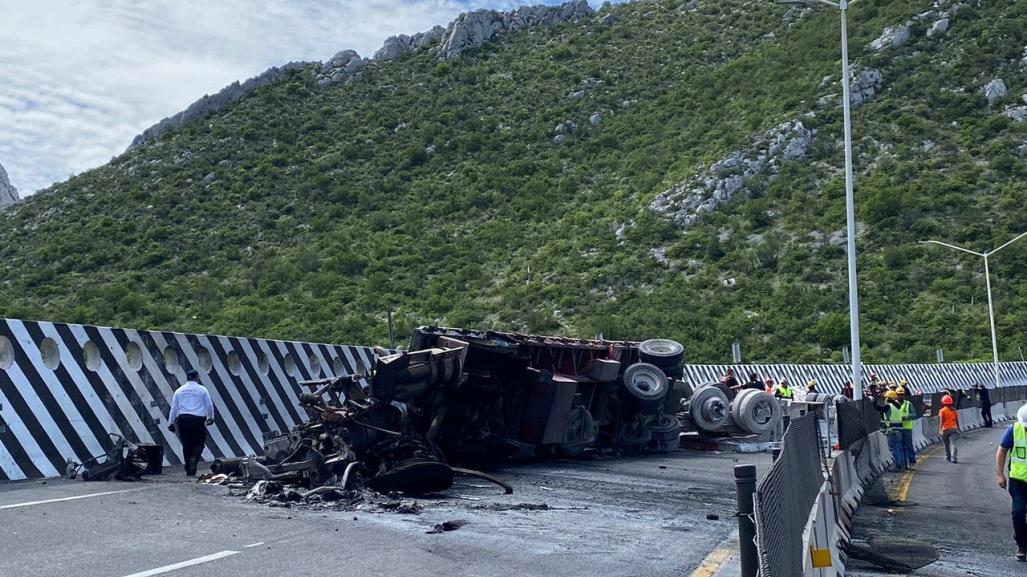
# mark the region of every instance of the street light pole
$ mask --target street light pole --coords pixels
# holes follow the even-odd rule
[[[987,252],[983,255],[986,277],[986,281],[990,326],[993,354],[993,362],[995,386],[998,388],[1000,384],[999,369],[999,360],[995,322],[990,277],[989,261]]]
[[[854,401],[862,399],[861,357],[856,259],[856,243],[852,156],[849,72],[847,28],[847,0],[839,0],[838,7],[840,11],[842,64],[843,108],[844,141],[845,155],[845,174],[847,230],[848,283],[849,293],[852,388]]]
[[[856,258],[856,235],[853,181],[851,119],[847,23],[847,9],[855,0],[778,0],[780,4],[799,4],[809,7],[816,2],[838,9],[840,13],[843,103],[843,124],[845,159],[845,179],[847,230],[847,250],[850,328],[851,380],[853,391],[853,400],[862,400],[861,355]]]
[[[997,389],[1000,385],[999,356],[991,286],[990,279],[990,274],[989,257],[1027,235],[1027,231],[1015,237],[1011,240],[988,252],[981,253],[950,244],[934,240],[920,241],[920,244],[935,244],[984,258],[984,265],[985,269],[989,316],[993,356],[994,380]]]

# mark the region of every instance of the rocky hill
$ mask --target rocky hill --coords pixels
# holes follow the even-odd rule
[[[14,203],[19,200],[19,196],[17,190],[11,185],[7,173],[1,164],[0,167],[0,208]]]
[[[646,0],[592,10],[582,2],[510,13],[478,12],[418,35],[392,38],[370,59],[347,50],[322,63],[294,64],[222,92],[142,135],[123,156],[0,212],[0,315],[348,342],[383,342],[387,306],[396,310],[399,334],[421,322],[626,339],[658,335],[680,339],[694,362],[726,361],[735,339],[749,362],[840,360],[848,335],[837,13],[747,0]],[[984,251],[1025,230],[1027,166],[1027,2],[864,0],[850,10],[859,260],[866,361],[930,361],[941,346],[949,360],[989,357],[990,345],[981,263],[916,242],[933,237]],[[996,256],[991,264],[1003,358],[1015,358],[1027,325],[1027,241]]]

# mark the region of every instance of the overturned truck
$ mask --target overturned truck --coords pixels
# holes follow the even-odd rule
[[[708,433],[737,428],[759,433],[770,429],[780,417],[780,406],[766,394],[749,391],[729,401],[729,392],[714,384],[694,388],[682,381],[684,352],[680,343],[659,338],[643,342],[598,341],[434,327],[416,328],[407,352],[381,351],[371,373],[299,383],[309,420],[288,433],[267,438],[264,456],[216,461],[213,472],[304,485],[312,495],[328,490],[345,490],[357,484],[383,492],[424,493],[448,489],[455,474],[475,475],[503,484],[479,472],[452,467],[520,457],[573,456],[604,449],[619,451],[669,450],[677,447],[682,430],[694,429]]]

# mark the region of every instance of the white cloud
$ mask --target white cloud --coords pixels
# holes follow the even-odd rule
[[[508,0],[131,0],[0,0],[0,160],[22,196],[104,163],[127,147],[132,138],[150,125],[181,110],[201,96],[289,61],[323,60],[342,49],[351,48],[369,57],[388,35],[426,30],[436,24],[446,24],[462,11],[483,7],[507,10],[517,5],[540,2]]]

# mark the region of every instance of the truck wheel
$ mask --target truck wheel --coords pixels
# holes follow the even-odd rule
[[[658,408],[669,391],[669,380],[659,367],[646,363],[635,363],[626,369],[623,376],[624,387],[630,396],[644,412]]]
[[[700,432],[711,433],[718,431],[727,423],[730,413],[729,409],[730,405],[727,396],[721,388],[713,385],[706,385],[697,389],[689,400],[688,405],[688,413],[692,422]]]
[[[659,367],[675,367],[681,364],[683,360],[684,352],[683,346],[679,343],[675,341],[667,339],[650,339],[643,342],[639,345],[639,357],[641,361],[652,364]]]
[[[751,433],[760,434],[772,431],[781,419],[782,411],[780,404],[772,395],[763,391],[748,389],[740,392],[733,401],[731,407],[731,414],[736,425],[740,428]]]

